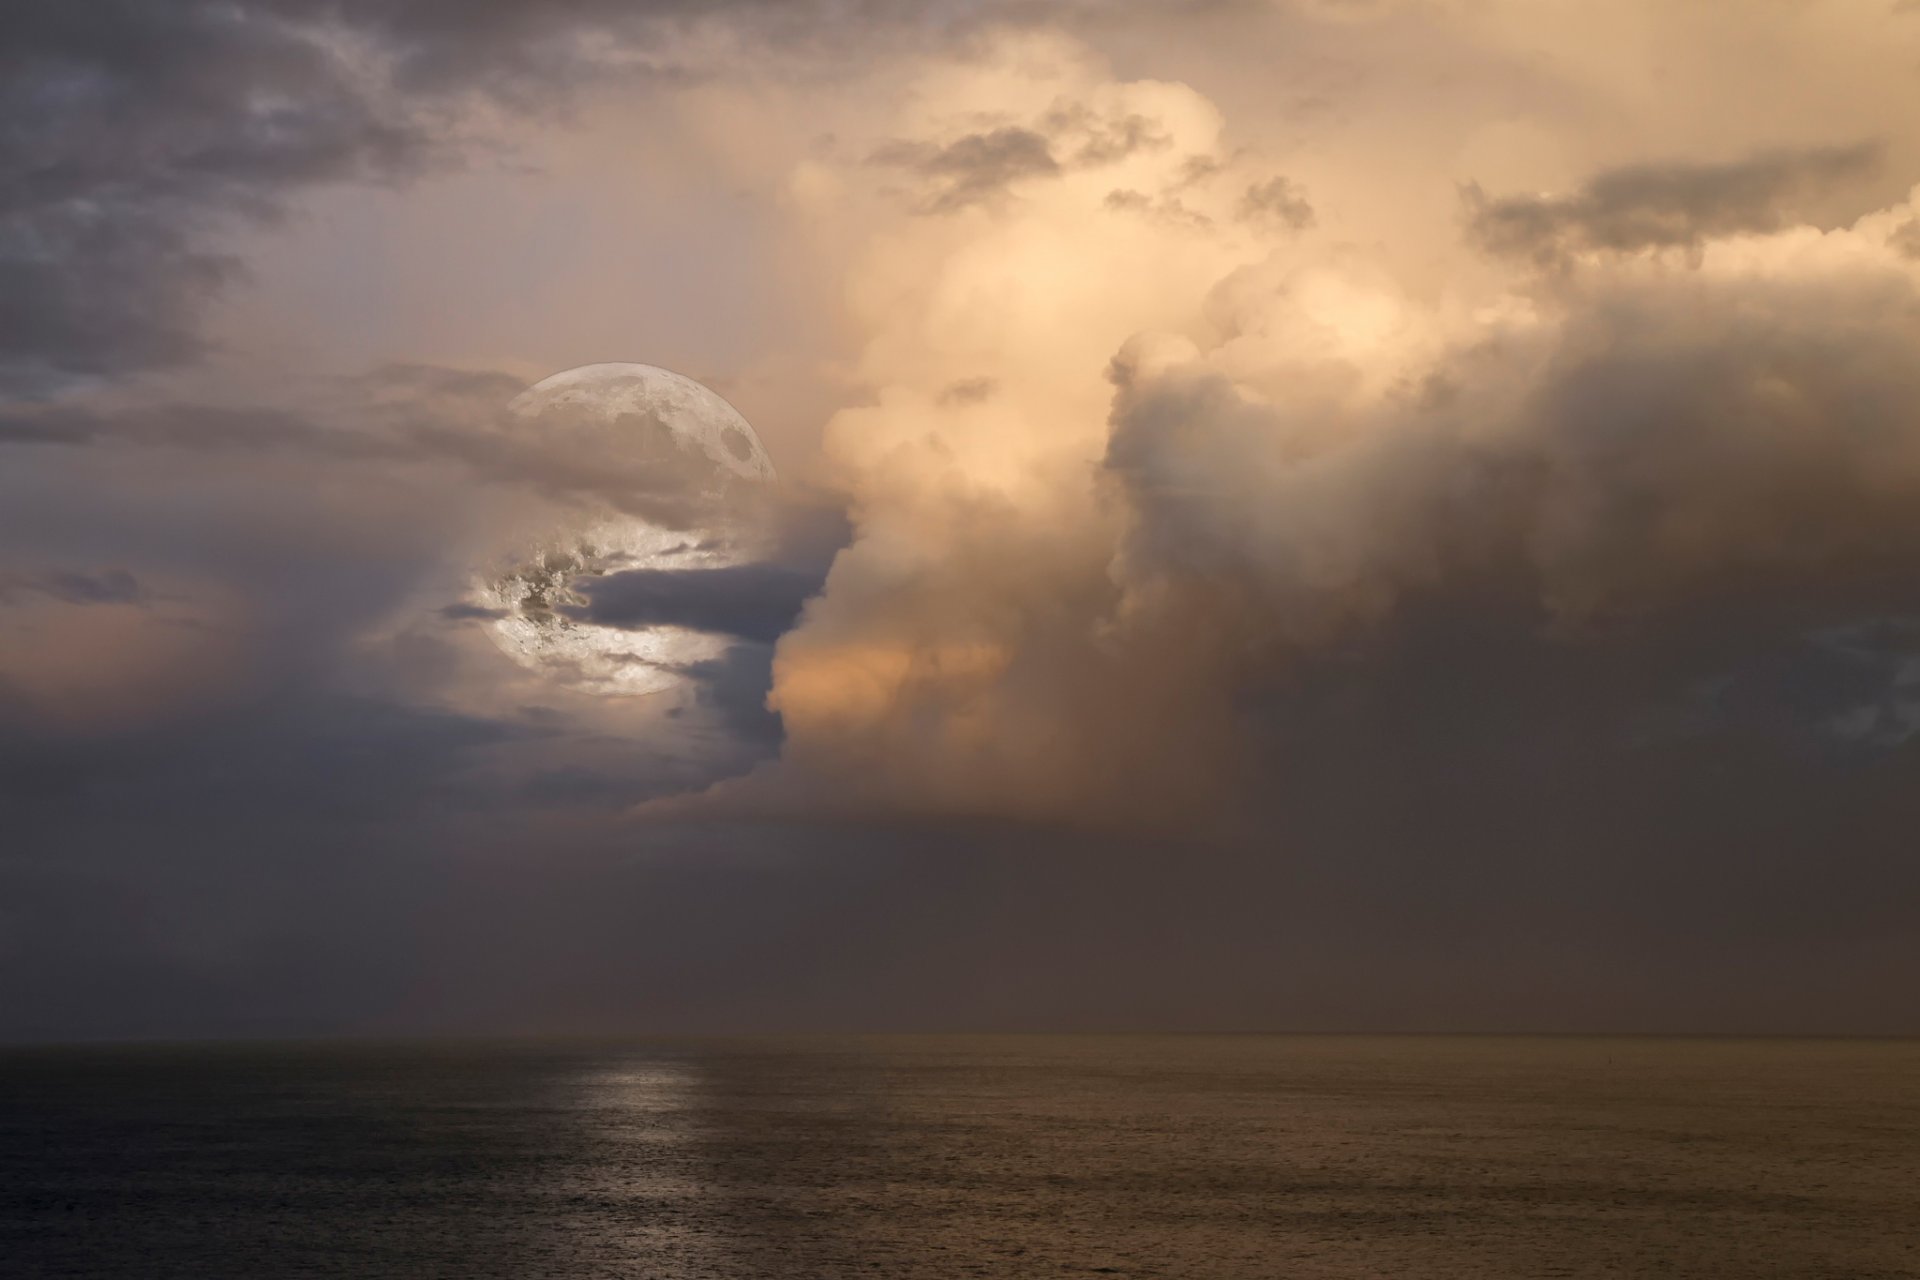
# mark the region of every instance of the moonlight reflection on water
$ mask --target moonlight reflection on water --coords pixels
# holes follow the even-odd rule
[[[873,1275],[902,1279],[1132,1277],[1504,1280],[1536,1277],[1705,1276],[1731,1280],[1913,1276],[1912,1153],[1920,1141],[1915,1042],[1433,1037],[945,1037],[683,1042],[174,1046],[0,1052],[0,1252],[20,1275],[255,1277],[267,1275],[676,1280]]]

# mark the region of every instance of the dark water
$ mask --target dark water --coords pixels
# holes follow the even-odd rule
[[[1920,1042],[1707,1041],[1433,1038],[941,1038],[607,1045],[489,1044],[126,1048],[0,1052],[0,1272],[9,1277],[1058,1277],[1920,1277]]]

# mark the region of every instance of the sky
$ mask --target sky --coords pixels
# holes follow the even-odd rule
[[[0,1039],[833,1030],[1302,1030],[1920,1033],[1920,128],[1920,7],[1907,0],[972,0],[240,0],[21,0],[0,18]],[[622,628],[677,622],[714,640],[664,694],[602,697],[504,658],[471,596],[476,574],[553,526],[678,510],[616,438],[531,430],[504,406],[552,372],[604,360],[654,363],[706,382],[754,424],[779,472],[751,560],[698,570],[626,569],[583,589],[582,619]]]

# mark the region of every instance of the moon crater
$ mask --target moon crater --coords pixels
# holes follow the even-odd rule
[[[775,478],[773,466],[752,426],[721,396],[691,378],[651,365],[607,362],[560,372],[530,387],[507,405],[514,426],[549,436],[556,448],[589,450],[615,475],[633,477],[634,510],[604,508],[557,529],[474,583],[473,601],[489,612],[488,633],[499,648],[521,665],[580,692],[623,695],[656,693],[677,685],[689,665],[719,657],[730,642],[726,637],[674,625],[629,629],[604,625],[585,616],[590,602],[577,584],[606,574],[641,569],[715,569],[744,562],[738,529],[740,510],[752,493]]]

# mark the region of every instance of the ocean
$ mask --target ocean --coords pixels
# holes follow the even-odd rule
[[[1920,1041],[1432,1037],[954,1037],[592,1043],[560,1041],[165,1045],[0,1050],[0,1275],[10,1277],[442,1277],[453,1278],[1170,1277],[1208,1278],[1509,1277],[1920,1277]]]

